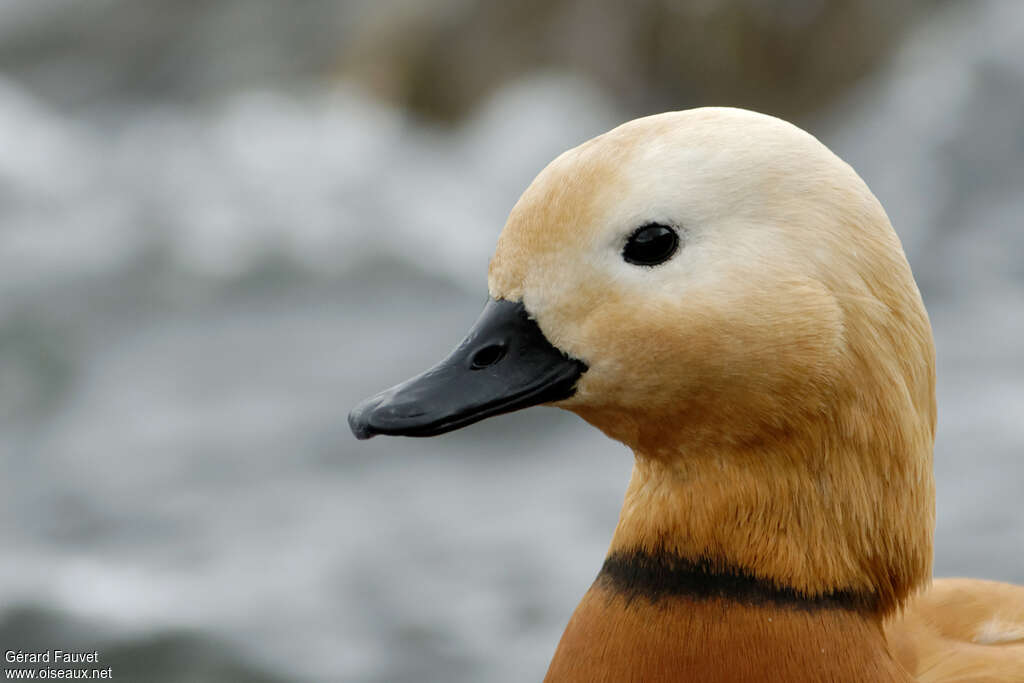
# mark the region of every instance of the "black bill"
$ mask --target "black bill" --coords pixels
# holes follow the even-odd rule
[[[587,369],[586,363],[568,357],[545,338],[537,323],[529,317],[522,303],[491,299],[465,339],[449,356],[427,371],[360,403],[349,415],[349,425],[357,438],[366,439],[378,434],[425,437],[452,431],[489,417],[534,405],[566,399],[574,394],[576,381]]]

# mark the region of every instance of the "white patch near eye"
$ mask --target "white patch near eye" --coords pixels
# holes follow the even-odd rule
[[[989,645],[1005,644],[1024,640],[1024,624],[1017,622],[1012,622],[996,617],[982,624],[973,640],[974,643]]]

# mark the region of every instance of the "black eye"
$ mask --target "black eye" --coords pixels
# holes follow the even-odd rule
[[[622,254],[625,261],[635,265],[652,266],[663,263],[672,257],[678,248],[679,240],[677,232],[671,228],[660,224],[647,224],[634,231],[627,241]]]

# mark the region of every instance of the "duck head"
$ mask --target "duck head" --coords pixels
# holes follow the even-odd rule
[[[392,434],[429,435],[460,427],[493,414],[546,402],[574,412],[635,452],[636,463],[611,550],[664,553],[765,580],[811,597],[853,590],[887,613],[930,577],[934,498],[931,463],[935,418],[933,345],[927,315],[899,242],[880,204],[853,170],[809,134],[779,119],[740,110],[708,108],[635,119],[560,156],[539,174],[512,210],[489,267],[490,304],[464,343],[447,359],[426,373],[362,403],[349,417],[355,435]]]

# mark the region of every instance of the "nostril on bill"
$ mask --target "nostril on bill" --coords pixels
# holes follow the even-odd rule
[[[476,370],[482,369],[493,365],[502,359],[506,351],[506,347],[501,344],[494,344],[485,347],[477,351],[473,356],[471,362],[471,369]]]

